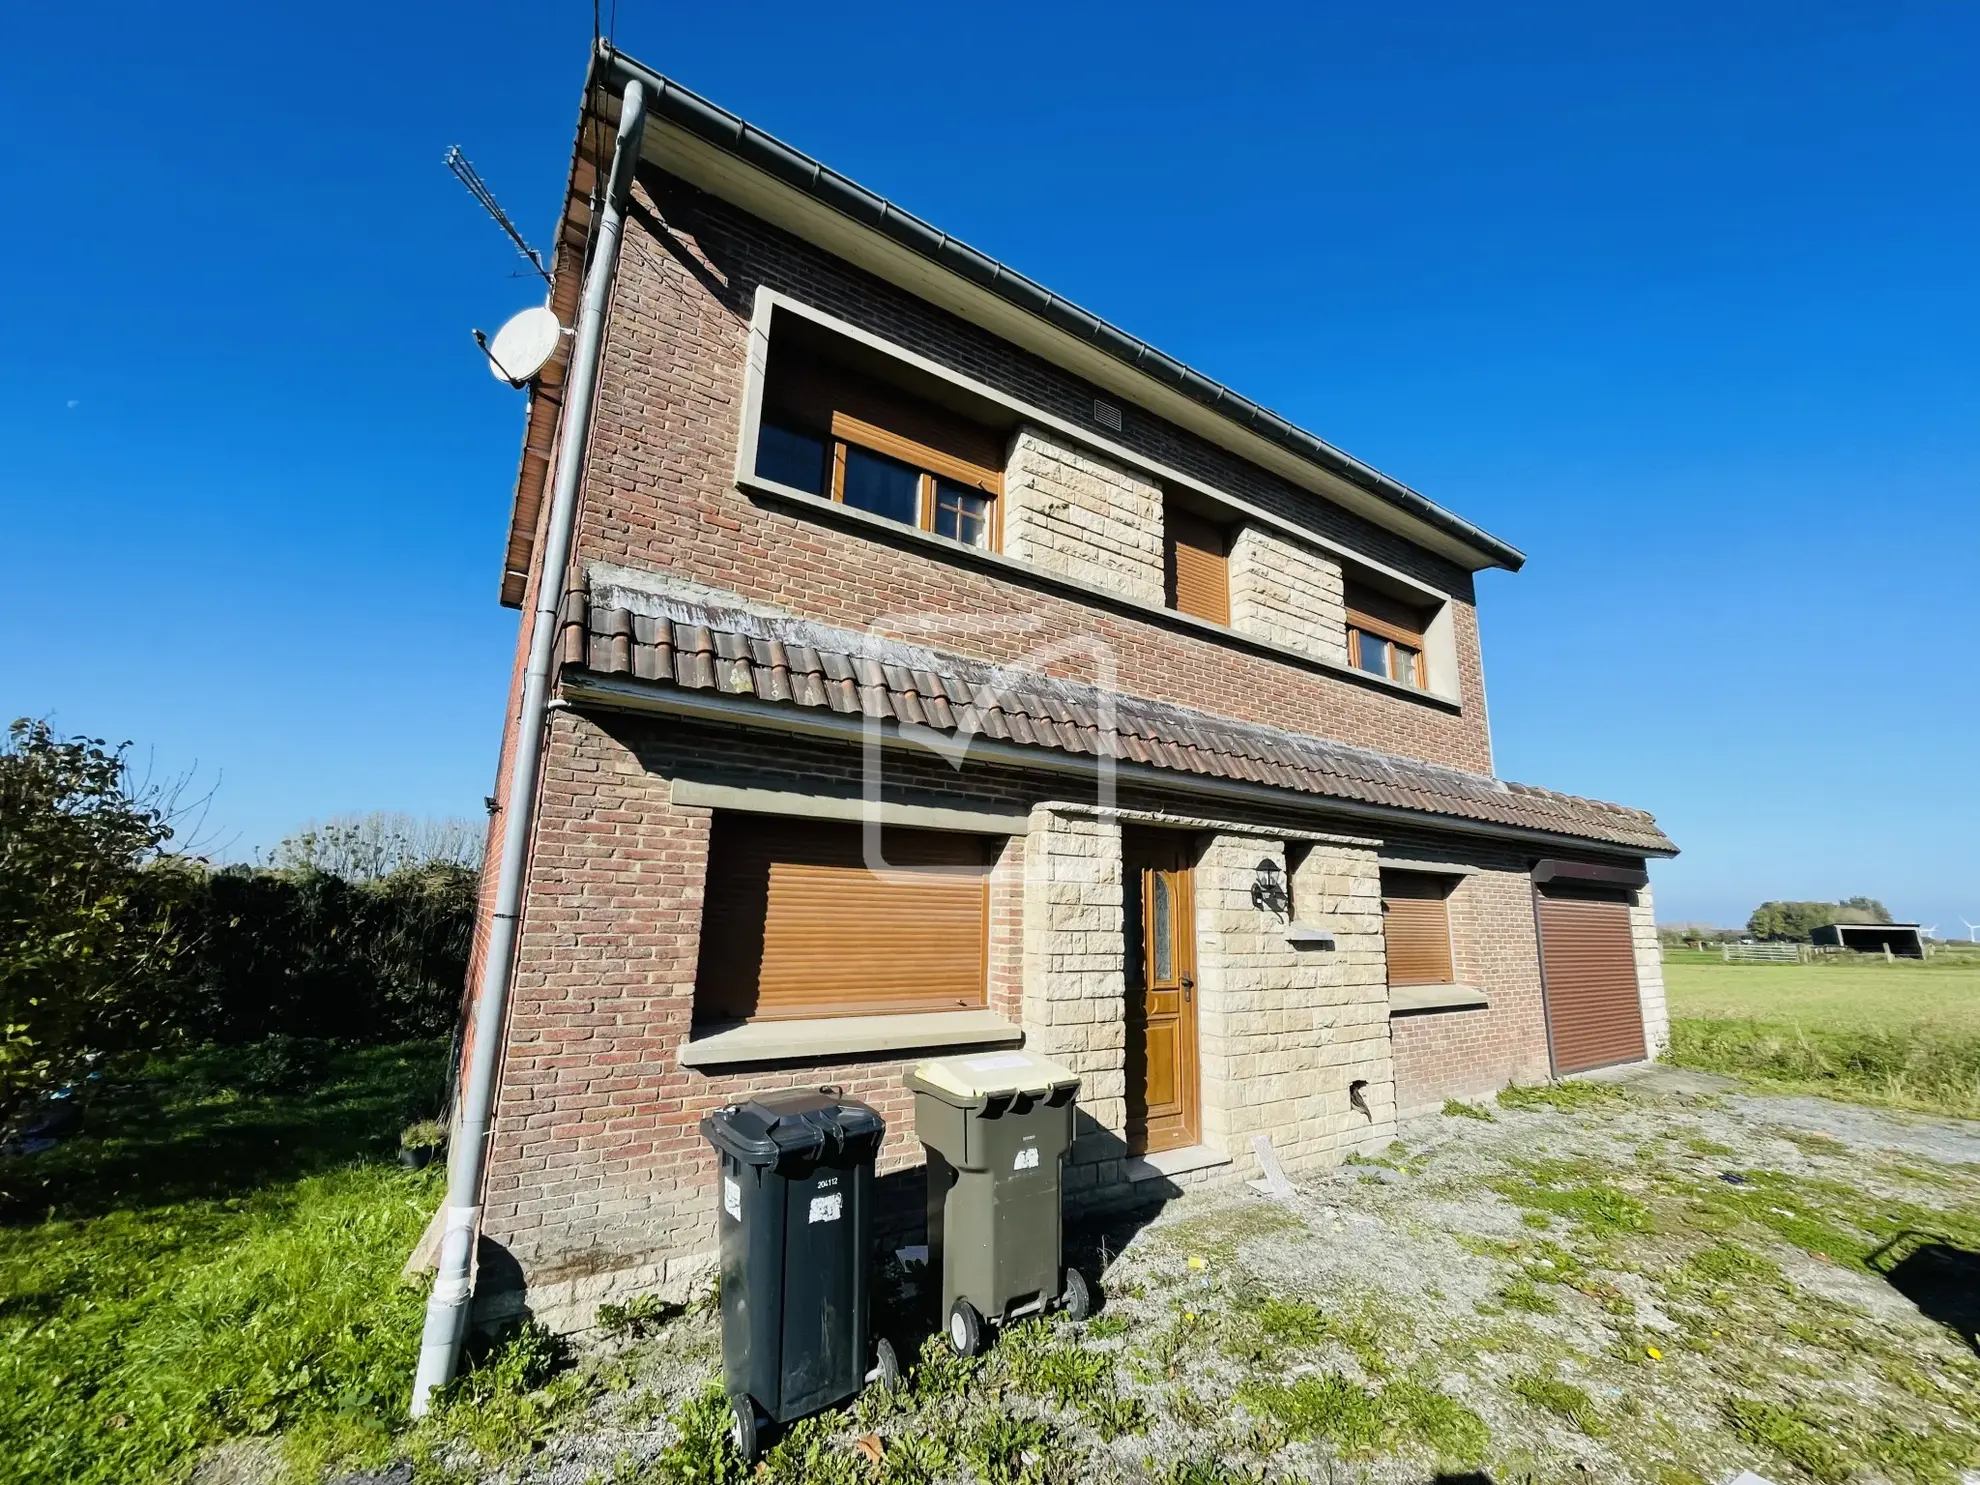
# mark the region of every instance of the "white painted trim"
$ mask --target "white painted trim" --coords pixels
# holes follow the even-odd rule
[[[1389,993],[1390,1013],[1488,1007],[1489,1000],[1484,991],[1463,985],[1392,987]]]
[[[733,1023],[699,1030],[679,1046],[677,1060],[683,1068],[706,1068],[772,1061],[820,1061],[941,1047],[1019,1044],[1024,1036],[1022,1029],[990,1010],[950,1011]]]
[[[878,824],[922,829],[1008,836],[1027,834],[1030,820],[1029,810],[978,810],[851,797],[720,784],[677,777],[670,781],[670,795],[673,805],[749,812],[771,815]]]
[[[1436,875],[1463,876],[1478,874],[1482,869],[1474,865],[1459,863],[1423,860],[1395,857],[1378,853],[1378,865],[1382,868]]]

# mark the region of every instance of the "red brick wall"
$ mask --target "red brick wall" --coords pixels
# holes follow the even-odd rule
[[[679,1067],[676,1053],[691,1024],[710,810],[671,804],[669,777],[720,766],[726,777],[789,784],[793,778],[856,780],[858,754],[716,727],[559,713],[553,713],[485,1196],[484,1232],[511,1252],[533,1284],[629,1266],[658,1254],[693,1251],[713,1241],[713,1161],[697,1126],[705,1113],[753,1092],[833,1083],[878,1107],[890,1126],[880,1163],[882,1174],[921,1163],[901,1074],[915,1061],[838,1060],[713,1075]],[[1004,851],[992,873],[989,1003],[1014,1021],[1021,994],[1022,838]],[[895,778],[924,794],[944,786],[962,801],[1017,797],[1028,788],[1021,775],[1002,782],[907,763]]]
[[[1413,1013],[1390,1019],[1399,1118],[1436,1110],[1447,1098],[1472,1099],[1491,1094],[1510,1083],[1545,1081],[1550,1072],[1529,875],[1532,858],[1426,839],[1389,841],[1390,852],[1476,865],[1485,869],[1459,880],[1449,899],[1455,973],[1461,983],[1485,992],[1490,1004],[1485,1008]]]
[[[578,562],[603,559],[701,582],[754,601],[855,629],[904,611],[950,620],[930,644],[994,661],[1012,661],[1043,646],[1091,637],[1116,653],[1122,690],[1483,771],[1491,767],[1470,578],[1462,570],[1166,424],[1131,412],[1123,441],[1452,592],[1463,712],[1262,655],[1163,623],[1103,609],[1011,576],[974,570],[930,554],[920,543],[850,531],[737,490],[734,480],[749,319],[757,286],[766,284],[1078,423],[1089,421],[1094,387],[667,177],[648,172],[629,222],[609,326],[577,546]],[[1081,676],[1079,661],[1061,661],[1055,671]]]

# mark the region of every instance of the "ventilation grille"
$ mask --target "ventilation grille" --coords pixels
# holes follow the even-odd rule
[[[1093,416],[1095,421],[1105,427],[1117,432],[1121,431],[1123,426],[1122,411],[1117,405],[1096,398],[1093,404]]]

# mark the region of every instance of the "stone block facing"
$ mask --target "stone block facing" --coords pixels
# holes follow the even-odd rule
[[[1106,590],[1158,605],[1164,602],[1164,562],[1161,489],[1090,452],[1076,448],[1029,424],[1019,429],[1010,452],[1004,486],[1003,551],[1008,555]]]
[[[1312,656],[1342,663],[1347,662],[1343,575],[1339,564],[1255,522],[1242,524],[1231,546],[1229,566],[1231,628]]]
[[[1662,972],[1661,946],[1657,935],[1652,889],[1647,884],[1636,893],[1630,912],[1630,918],[1647,1052],[1651,1058],[1660,1057],[1669,1047],[1669,1017]]]

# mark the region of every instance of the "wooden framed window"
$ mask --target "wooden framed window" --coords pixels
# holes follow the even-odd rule
[[[1349,663],[1360,669],[1421,690],[1427,687],[1427,670],[1424,657],[1424,632],[1428,621],[1424,610],[1350,578],[1344,583]]]
[[[1455,982],[1448,910],[1449,879],[1437,875],[1387,870],[1380,874],[1389,986],[1449,985]]]
[[[762,477],[981,549],[996,550],[1000,547],[999,500],[1002,493],[1003,436],[948,409],[828,362],[797,356],[777,360],[766,383],[765,412],[758,432],[756,472]]]
[[[1228,560],[1229,529],[1170,503],[1164,513],[1166,603],[1174,610],[1225,625],[1230,623]]]
[[[718,812],[712,824],[695,994],[695,1018],[699,1023],[981,1008],[987,1004],[988,882],[996,846],[981,836],[890,828],[881,833],[886,870],[875,872],[865,860],[863,828],[855,823]]]

